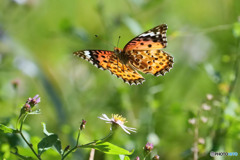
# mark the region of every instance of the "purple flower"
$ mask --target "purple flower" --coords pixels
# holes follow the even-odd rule
[[[144,150],[150,152],[153,148],[153,144],[148,142],[147,143],[145,146]]]
[[[40,98],[38,94],[32,98],[28,98],[28,99],[26,103],[30,104],[31,107],[33,107],[40,102]]]

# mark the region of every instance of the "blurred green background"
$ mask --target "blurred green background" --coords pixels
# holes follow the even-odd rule
[[[43,136],[41,122],[45,122],[49,132],[57,133],[62,141],[63,146],[74,145],[77,131],[82,119],[87,121],[86,128],[80,139],[81,144],[104,137],[109,131],[109,125],[97,118],[103,113],[109,116],[113,113],[122,115],[128,119],[127,126],[137,128],[137,133],[128,135],[119,129],[117,133],[110,142],[126,149],[135,151],[130,158],[141,157],[144,145],[148,142],[154,143],[153,155],[158,154],[163,159],[169,160],[176,159],[193,159],[192,147],[197,140],[194,134],[194,127],[188,123],[189,119],[199,117],[199,121],[203,116],[209,120],[205,123],[199,122],[199,137],[205,140],[203,144],[199,143],[199,159],[212,159],[208,156],[210,151],[240,152],[240,123],[239,110],[240,90],[239,69],[240,4],[240,0],[203,0],[199,1],[181,0],[81,0],[0,0],[0,122],[10,126],[14,125],[20,110],[27,98],[39,94],[42,100],[39,106],[41,110],[41,115],[27,117],[25,130],[34,141],[38,142]],[[118,37],[121,36],[119,47],[123,48],[125,44],[135,36],[165,22],[168,26],[168,46],[165,50],[174,57],[174,65],[172,70],[163,77],[155,77],[151,75],[142,75],[147,79],[142,85],[130,86],[114,76],[110,75],[108,71],[101,71],[86,61],[73,56],[74,51],[86,49],[97,49],[112,50],[117,44]],[[16,137],[0,133],[0,157],[8,159],[18,159],[8,152],[17,144],[22,152],[26,155],[32,156],[28,148]],[[84,148],[73,153],[68,159],[88,159],[90,150]],[[119,158],[117,157],[96,152],[95,159],[111,160]],[[42,159],[60,159],[56,152],[48,150]],[[207,112],[200,107],[205,103],[212,108]],[[20,81],[18,86],[15,90],[12,83],[16,80]],[[213,99],[206,98],[207,94],[213,95]]]

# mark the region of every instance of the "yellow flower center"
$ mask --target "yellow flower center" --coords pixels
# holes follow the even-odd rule
[[[123,124],[127,122],[126,120],[127,119],[121,116],[123,115],[113,114],[112,116],[115,122],[119,122]]]

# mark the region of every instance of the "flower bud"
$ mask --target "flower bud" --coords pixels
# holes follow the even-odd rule
[[[160,158],[160,156],[159,155],[155,155],[152,159],[153,160],[159,160]]]
[[[205,139],[201,137],[198,139],[198,143],[201,144],[205,144]]]
[[[17,89],[20,83],[20,80],[16,79],[17,80],[14,80],[10,83],[12,83],[14,89]]]
[[[207,111],[211,110],[211,106],[210,106],[205,103],[202,104],[202,109],[206,111]]]
[[[82,119],[82,122],[80,126],[80,130],[86,129],[85,128],[86,120]]]
[[[70,145],[67,145],[64,150],[64,152],[68,151],[70,147]]]
[[[211,94],[207,94],[206,96],[209,101],[213,99],[213,95]]]
[[[148,142],[145,146],[144,149],[145,151],[150,152],[151,152],[153,148],[153,144]]]
[[[196,124],[196,119],[194,118],[192,118],[188,120],[188,123],[193,125]]]
[[[139,156],[138,156],[134,159],[136,160],[140,160]]]
[[[31,112],[31,106],[27,103],[21,108],[26,112]]]

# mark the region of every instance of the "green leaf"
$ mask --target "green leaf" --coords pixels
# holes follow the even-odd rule
[[[55,144],[54,145],[54,146],[60,155],[63,153],[60,139],[58,138]],[[46,124],[44,123],[42,123],[43,127],[43,131],[46,136],[49,136],[55,134],[53,133],[49,133],[46,128]]]
[[[62,155],[63,151],[62,150],[61,142],[58,138],[56,142],[54,145],[54,146],[60,155]]]
[[[54,133],[49,133],[46,128],[46,125],[43,121],[42,123],[43,127],[43,131],[46,136],[48,136],[52,134]]]
[[[130,160],[130,159],[127,155],[126,157],[125,155],[124,160]]]
[[[50,135],[48,136],[43,138],[38,144],[38,154],[40,155],[45,151],[49,149],[57,142],[58,138],[59,137],[55,134]]]
[[[107,154],[120,155],[130,155],[134,152],[133,151],[129,152],[129,151],[119,147],[115,145],[108,142],[99,142],[94,145],[90,145],[82,146],[82,148],[93,148],[97,150],[101,151]]]
[[[17,130],[15,130],[2,124],[0,124],[0,130],[4,132],[2,133],[17,133]]]
[[[119,155],[120,160],[129,160],[131,159],[127,156],[123,155]]]
[[[40,114],[40,112],[41,114],[40,109],[36,109],[38,110],[35,110],[27,114],[33,115],[36,114]]]

